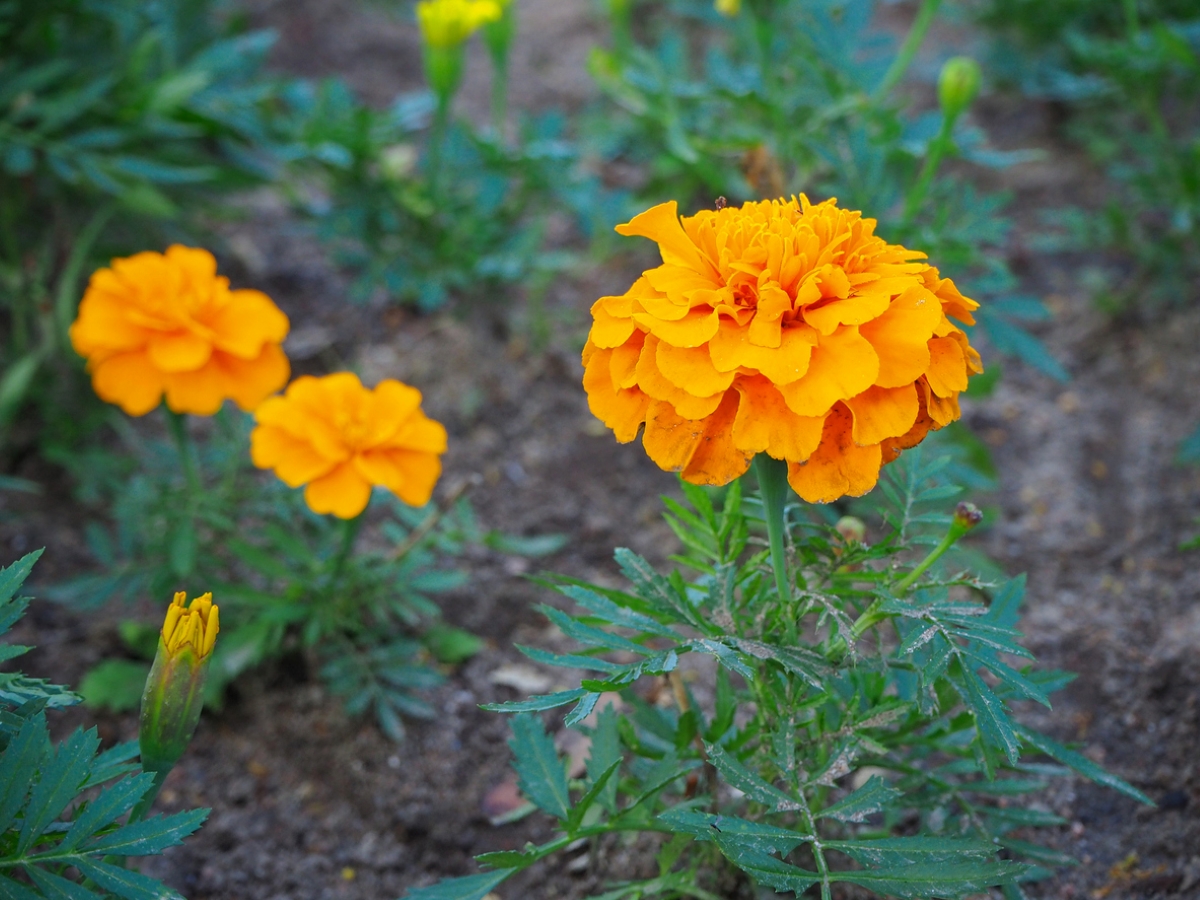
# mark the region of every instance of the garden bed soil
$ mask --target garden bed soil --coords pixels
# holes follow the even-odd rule
[[[1051,839],[1082,863],[1029,890],[1034,897],[1200,897],[1200,578],[1195,555],[1178,551],[1200,511],[1200,472],[1173,464],[1174,449],[1200,418],[1200,314],[1174,310],[1144,321],[1115,321],[1099,314],[1078,281],[1082,258],[1038,254],[1023,241],[1040,209],[1096,190],[1089,168],[1057,142],[1051,109],[995,99],[979,109],[980,121],[1001,146],[1042,146],[1048,156],[996,176],[1014,192],[1012,258],[1029,291],[1046,297],[1055,317],[1039,331],[1073,376],[1065,385],[1011,362],[992,397],[964,403],[965,421],[990,445],[999,473],[995,525],[976,539],[1010,573],[1029,572],[1026,641],[1044,664],[1081,673],[1049,713],[1035,706],[1021,714],[1141,788],[1159,803],[1152,809],[1080,779],[1065,779],[1037,801],[1069,821]],[[482,551],[469,559],[471,586],[444,601],[448,619],[487,638],[487,646],[431,694],[438,718],[412,724],[405,744],[389,742],[368,720],[349,719],[296,656],[238,683],[222,712],[205,715],[188,755],[167,780],[159,808],[213,807],[209,822],[192,840],[143,866],[194,900],[385,900],[438,878],[476,872],[471,855],[548,838],[551,823],[540,815],[499,827],[489,821],[512,797],[506,720],[477,704],[520,696],[512,684],[554,689],[572,673],[532,668],[512,644],[560,645],[533,605],[550,597],[525,579],[530,561]],[[616,584],[611,549],[624,544],[660,562],[677,547],[660,516],[659,494],[676,492],[674,478],[652,466],[638,444],[620,446],[587,412],[576,354],[592,298],[620,290],[652,257],[632,255],[562,281],[549,298],[559,330],[549,350],[532,353],[519,330],[506,335],[481,319],[415,318],[384,308],[349,306],[341,281],[270,198],[257,199],[249,222],[230,232],[232,271],[267,291],[293,319],[290,351],[302,371],[357,365],[367,381],[396,376],[424,390],[426,410],[451,430],[442,495],[464,477],[479,476],[471,498],[484,525],[519,534],[565,533],[571,542],[541,567]],[[349,0],[254,0],[252,19],[281,31],[276,64],[308,76],[340,73],[377,103],[421,83],[415,32],[379,8]],[[598,32],[584,0],[523,0],[512,93],[518,106],[579,105],[590,95],[582,61]],[[31,459],[16,473],[48,483],[42,498],[0,494],[0,542],[6,558],[45,545],[39,579],[53,581],[87,569],[79,513],[61,477]],[[597,852],[542,863],[496,890],[503,900],[583,898],[610,881],[652,874],[653,841],[605,843]],[[28,668],[71,684],[100,659],[118,652],[114,613],[89,618],[40,601],[22,626],[21,640],[38,644]],[[136,718],[73,710],[59,717],[67,723],[97,720],[105,741],[134,737]],[[472,57],[464,106],[475,115],[486,109],[486,70]]]

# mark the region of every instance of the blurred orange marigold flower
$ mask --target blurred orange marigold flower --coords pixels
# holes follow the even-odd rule
[[[616,230],[657,241],[664,264],[645,272],[623,296],[603,297],[591,307],[594,320],[583,355],[589,407],[624,443],[633,440],[644,423],[643,445],[654,462],[693,483],[723,485],[744,474],[757,452],[788,462],[790,486],[808,502],[830,502],[844,495],[861,496],[876,485],[881,466],[959,416],[958,393],[966,389],[969,374],[983,372],[979,356],[955,321],[973,325],[971,311],[979,307],[923,260],[926,256],[874,236],[875,220],[838,207],[833,199],[814,205],[801,197],[749,203],[679,218],[675,201],[658,205]]]
[[[306,484],[305,499],[311,510],[348,519],[359,515],[367,505],[372,485],[383,485],[412,507],[427,504],[441,472],[440,456],[447,448],[446,428],[422,413],[420,391],[395,380],[384,380],[373,390],[365,388],[355,374],[342,372],[318,378],[306,376],[296,379],[282,396],[269,398],[256,411],[257,426],[251,434],[251,456],[256,467],[272,469],[290,488]]]
[[[288,319],[265,294],[255,290],[230,290],[227,278],[216,275],[216,260],[207,250],[172,245],[164,254],[149,251],[112,261],[111,268],[99,268],[91,278],[70,331],[72,345],[88,362],[94,389],[103,400],[120,406],[128,415],[141,416],[156,408],[165,393],[167,406],[177,413],[214,414],[228,398],[248,412],[288,382],[289,363],[280,346],[289,331]]]

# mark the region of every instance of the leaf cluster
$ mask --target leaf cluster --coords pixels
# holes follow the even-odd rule
[[[226,409],[207,423],[208,435],[185,446],[148,437],[116,418],[126,438],[118,454],[99,446],[84,455],[63,458],[80,480],[80,497],[112,518],[88,523],[86,541],[100,570],[51,587],[50,597],[80,608],[116,600],[149,597],[161,604],[183,585],[196,592],[212,591],[221,609],[221,632],[208,673],[209,704],[219,704],[226,685],[250,668],[293,652],[308,654],[325,681],[353,713],[372,711],[387,734],[399,740],[404,735],[401,717],[433,714],[419,692],[442,681],[436,663],[458,663],[480,649],[479,638],[441,622],[436,596],[463,586],[468,576],[454,563],[468,553],[486,548],[505,553],[537,556],[555,551],[563,541],[555,535],[523,538],[482,530],[465,498],[445,508],[410,508],[386,492],[378,493],[372,508],[383,511],[377,533],[360,541],[361,520],[346,522],[311,512],[301,494],[251,466],[247,452],[251,417]],[[144,678],[144,670],[126,660],[111,660],[84,682],[90,699],[121,703],[135,696],[130,686]],[[153,646],[141,646],[135,627],[126,639],[133,657],[153,658]],[[194,454],[200,483],[190,484],[181,453]]]
[[[176,845],[201,826],[209,811],[202,808],[134,822],[120,821],[153,786],[154,776],[138,770],[136,743],[121,744],[100,752],[96,729],[77,729],[57,744],[50,740],[45,711],[77,702],[78,698],[63,687],[27,677],[18,672],[0,673],[0,896],[16,900],[119,897],[125,900],[157,900],[181,896],[157,881],[119,864],[125,858],[152,855]],[[29,600],[16,595],[42,551],[36,551],[0,570],[0,636],[6,634],[25,612]],[[30,648],[0,643],[0,661],[12,660]]]
[[[1029,699],[1042,704],[1072,676],[1036,669],[1016,627],[1025,579],[990,584],[939,561],[913,582],[920,537],[941,529],[941,521],[921,511],[944,501],[955,491],[937,478],[945,463],[921,461],[919,449],[905,455],[909,471],[896,474],[883,495],[882,538],[869,546],[845,538],[798,507],[788,510],[789,596],[779,597],[764,545],[758,500],[743,496],[740,481],[721,493],[683,484],[686,504],[667,499],[668,520],[686,549],[666,574],[627,549],[615,553],[628,589],[614,589],[560,576],[547,580],[576,611],[546,605],[541,610],[577,648],[565,654],[520,647],[535,662],[582,672],[579,688],[488,707],[514,714],[512,746],[522,795],[557,822],[559,834],[546,844],[479,856],[488,872],[409,892],[409,900],[477,900],[506,877],[579,841],[624,832],[663,834],[655,878],[615,884],[603,898],[714,898],[718,873],[733,870],[744,882],[799,895],[814,887],[827,899],[837,883],[898,897],[961,897],[999,886],[1010,899],[1023,896],[1020,886],[1072,861],[1036,842],[1036,829],[1063,823],[1027,800],[1070,769],[1146,803],[1146,797],[1081,754],[1019,723],[1010,705]],[[591,743],[585,773],[568,772],[537,712],[568,706],[564,724],[582,731]]]

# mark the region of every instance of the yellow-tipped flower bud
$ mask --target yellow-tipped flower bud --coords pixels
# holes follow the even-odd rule
[[[943,66],[939,76],[938,85],[939,102],[944,115],[951,120],[957,119],[972,103],[979,91],[982,77],[980,65],[970,57],[960,56],[949,59]]]
[[[219,629],[219,611],[209,592],[188,602],[186,592],[177,592],[166,614],[155,660],[147,680],[142,700],[139,738],[143,770],[163,774],[171,769],[186,750],[198,722],[203,704],[203,691],[208,665]]]
[[[741,0],[715,0],[714,5],[715,10],[720,14],[726,17],[735,17],[739,14],[741,6]]]

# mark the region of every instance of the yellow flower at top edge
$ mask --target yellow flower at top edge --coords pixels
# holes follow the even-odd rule
[[[476,31],[483,26],[500,18],[504,7],[496,0],[422,0],[416,7],[418,24],[424,41],[428,46],[435,48],[451,48],[463,43]]]
[[[589,408],[626,443],[644,426],[643,445],[656,464],[696,484],[723,485],[742,475],[760,451],[788,463],[788,483],[808,502],[829,502],[845,495],[861,496],[877,484],[880,467],[960,415],[957,397],[966,388],[969,374],[983,372],[979,356],[955,321],[970,325],[977,306],[917,253],[874,236],[875,221],[828,201],[813,205],[803,196],[789,200],[760,201],[679,218],[675,201],[659,205],[616,228],[619,233],[657,241],[664,264],[645,272],[624,295],[600,298],[592,307],[594,321],[583,354]]]
[[[256,467],[273,469],[278,477],[292,488],[306,485],[305,499],[311,510],[348,519],[360,514],[368,503],[372,484],[384,486],[410,506],[425,506],[441,473],[440,455],[446,451],[447,435],[444,427],[421,412],[421,392],[396,380],[384,380],[373,390],[364,387],[355,374],[342,372],[318,378],[306,376],[296,379],[282,396],[270,398],[256,410],[257,426],[251,434],[251,455]]]
[[[288,382],[289,363],[280,346],[289,331],[288,319],[265,294],[254,290],[230,290],[228,279],[216,275],[216,261],[209,251],[174,245],[163,253],[145,252],[113,261],[110,268],[101,268],[92,275],[69,333],[73,348],[87,360],[94,388],[102,400],[119,405],[128,414],[138,416],[148,413],[165,397],[167,405],[177,413],[212,414],[229,398],[248,411]]]
[[[741,6],[741,0],[714,0],[714,7],[717,12],[722,15],[730,18],[735,17],[739,14]]]
[[[212,652],[219,629],[219,609],[212,601],[212,593],[206,593],[193,599],[188,606],[186,591],[174,593],[173,600],[167,611],[162,630],[162,640],[171,658],[190,648],[197,660],[203,660]]]

